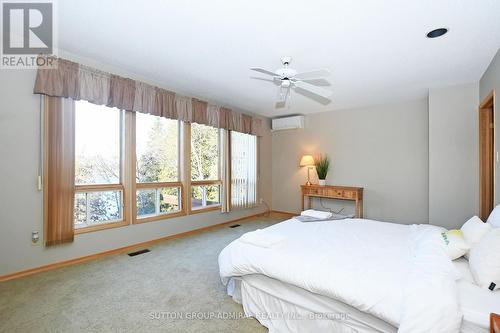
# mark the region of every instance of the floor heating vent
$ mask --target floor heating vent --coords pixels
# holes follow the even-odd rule
[[[148,249],[145,249],[137,251],[129,253],[128,252],[128,256],[132,257],[135,256],[150,252],[150,250]]]
[[[234,228],[239,227],[241,226],[238,224],[234,224],[236,225],[231,225],[230,228]]]

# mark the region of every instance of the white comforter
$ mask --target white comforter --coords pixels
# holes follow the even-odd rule
[[[336,299],[382,319],[399,328],[399,332],[427,332],[454,333],[459,331],[462,317],[460,310],[455,282],[457,274],[450,260],[439,242],[439,228],[427,225],[403,225],[356,219],[328,222],[303,223],[292,219],[263,229],[269,233],[285,237],[286,241],[274,248],[263,248],[237,240],[229,244],[219,255],[219,265],[222,282],[226,285],[231,277],[252,274],[262,274],[305,289],[309,291]]]

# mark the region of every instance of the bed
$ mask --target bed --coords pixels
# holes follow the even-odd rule
[[[488,332],[489,312],[500,312],[500,293],[481,289],[473,283],[467,260],[459,259],[452,262],[432,240],[438,227],[426,225],[410,226],[359,219],[305,223],[292,219],[265,229],[267,234],[280,236],[285,240],[276,247],[260,247],[237,240],[228,245],[219,256],[220,277],[234,300],[242,304],[246,315],[254,317],[272,332],[397,332],[474,332]]]

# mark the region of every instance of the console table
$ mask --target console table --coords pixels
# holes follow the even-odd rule
[[[499,314],[491,313],[490,316],[490,333],[500,333],[500,316]]]
[[[308,208],[311,209],[312,199],[313,197],[333,199],[355,201],[355,216],[358,218],[363,218],[363,188],[359,187],[335,186],[327,185],[323,186],[312,184],[314,185],[301,185],[302,199],[302,210],[304,210],[304,200],[307,196],[308,202]]]

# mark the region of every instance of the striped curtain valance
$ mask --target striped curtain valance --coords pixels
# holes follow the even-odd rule
[[[74,100],[85,100],[95,104],[104,105],[111,107],[116,107],[127,111],[145,113],[172,119],[177,119],[188,122],[192,122],[254,135],[262,137],[262,120],[256,117],[240,113],[224,107],[213,105],[198,99],[179,95],[173,92],[138,81],[105,72],[83,65],[63,59],[57,59],[55,68],[38,68],[34,89],[34,93],[57,97],[70,98]]]

